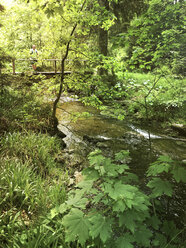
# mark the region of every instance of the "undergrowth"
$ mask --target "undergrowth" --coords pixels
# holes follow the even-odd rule
[[[140,188],[137,175],[131,173],[126,161],[130,160],[128,151],[122,151],[116,154],[114,161],[101,155],[101,151],[98,150],[91,153],[89,156],[90,167],[83,170],[83,180],[76,185],[75,188],[70,190],[66,201],[52,209],[43,219],[40,225],[32,229],[26,230],[20,235],[14,236],[14,247],[25,248],[37,247],[70,248],[107,248],[111,247],[124,248],[132,248],[136,247],[143,248],[181,248],[185,247],[184,238],[184,225],[178,225],[170,215],[174,216],[174,211],[167,214],[165,209],[170,202],[175,193],[175,189],[181,183],[186,181],[186,176],[184,168],[175,164],[171,159],[165,156],[161,156],[157,161],[151,164],[147,172],[147,180],[145,192]]]
[[[51,106],[47,103],[42,102],[40,99],[35,97],[34,91],[32,91],[30,85],[32,82],[27,78],[20,78],[17,76],[13,77],[1,78],[0,106],[0,133],[7,132],[11,132],[15,130],[22,131],[28,129],[33,130],[37,132],[38,131],[46,132],[51,130]]]

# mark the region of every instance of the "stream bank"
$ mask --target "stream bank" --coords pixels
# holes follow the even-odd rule
[[[70,97],[62,96],[61,103],[57,111],[57,115],[59,122],[59,130],[63,132],[67,137],[63,139],[67,146],[67,150],[70,151],[72,160],[72,154],[77,157],[77,166],[83,167],[83,162],[85,162],[85,158],[89,152],[97,148],[103,150],[104,154],[108,156],[113,156],[113,154],[121,150],[129,150],[132,157],[131,166],[136,168],[136,170],[143,170],[160,155],[162,154],[170,156],[172,159],[185,162],[186,158],[186,138],[182,137],[173,137],[162,134],[162,130],[158,133],[158,128],[150,131],[150,133],[145,129],[127,122],[126,120],[120,121],[100,114],[99,110],[89,106],[86,106],[77,100]],[[73,166],[76,164],[73,158]],[[90,113],[86,115],[83,113]]]

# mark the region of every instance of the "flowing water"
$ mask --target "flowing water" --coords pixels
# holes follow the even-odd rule
[[[63,102],[57,111],[59,122],[59,129],[64,132],[67,136],[64,140],[66,143],[68,148],[78,150],[79,147],[86,147],[88,152],[92,148],[96,147],[108,150],[111,155],[123,149],[126,149],[130,151],[132,159],[132,164],[139,168],[144,167],[161,154],[167,155],[176,160],[182,161],[186,161],[186,138],[176,138],[165,136],[159,131],[151,130],[150,134],[147,130],[134,126],[126,121],[120,121],[112,118],[108,118],[100,114],[98,110],[94,108],[85,106],[80,102],[71,98],[63,98]],[[88,111],[91,115],[89,116],[77,118],[73,113],[83,113]]]
[[[137,127],[126,121],[120,121],[112,118],[108,118],[100,114],[100,112],[94,108],[85,106],[80,102],[71,98],[63,97],[61,105],[57,110],[57,114],[59,122],[59,129],[66,134],[66,138],[64,140],[67,145],[67,151],[69,151],[68,161],[67,162],[70,166],[74,166],[76,170],[80,170],[85,166],[87,166],[87,158],[88,153],[97,148],[101,149],[106,156],[112,156],[117,152],[124,149],[130,151],[131,161],[129,165],[132,172],[136,173],[140,179],[141,185],[143,185],[146,181],[145,173],[150,163],[156,160],[158,156],[162,154],[170,156],[171,158],[184,164],[186,160],[186,138],[175,138],[163,135],[160,129],[152,129],[150,132],[141,127]],[[178,222],[182,222],[184,218],[184,208],[183,210],[185,195],[186,195],[184,186],[182,186],[177,191],[175,199],[172,204],[174,215],[178,218]],[[83,116],[79,118],[73,114],[78,112],[82,114],[85,112],[89,112],[90,116]]]

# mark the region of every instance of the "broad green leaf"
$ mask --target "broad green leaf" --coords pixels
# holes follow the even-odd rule
[[[95,203],[99,203],[104,196],[104,194],[102,193],[98,193],[95,197],[94,195],[92,202]]]
[[[150,242],[152,235],[153,237],[152,231],[148,229],[144,226],[139,226],[141,227],[137,230],[135,230],[134,237],[136,242],[143,247],[147,247],[149,248],[150,246]]]
[[[120,164],[122,165],[118,165],[117,170],[119,174],[122,174],[124,171],[129,169],[129,166],[125,164]]]
[[[122,180],[124,183],[128,183],[132,181],[137,182],[139,181],[138,176],[134,174],[129,172],[125,172],[125,174],[122,178]]]
[[[173,176],[178,183],[181,181],[185,183],[186,183],[186,169],[185,169],[182,167],[176,167],[170,172],[174,175]]]
[[[115,201],[112,207],[114,212],[124,212],[125,208],[126,210],[126,205],[124,201],[125,200],[120,199],[116,201]]]
[[[98,156],[89,157],[89,161],[91,166],[95,166],[93,167],[97,170],[99,170],[99,168],[102,164],[103,166],[103,162],[105,159],[105,157],[101,155],[96,155]]]
[[[107,184],[105,188],[105,192],[108,193],[108,194],[111,198],[115,200],[119,199],[123,199],[125,198],[129,199],[133,199],[137,190],[137,188],[133,186],[129,185],[126,185],[124,184],[120,181],[119,181],[113,185],[115,186],[113,188],[111,185]],[[105,185],[104,183],[103,185]]]
[[[172,191],[173,193],[172,186],[168,181],[163,180],[159,178],[155,178],[151,180],[147,185],[148,187],[152,189],[152,196],[157,197],[162,195],[165,194],[169,196],[172,196]]]
[[[106,158],[104,162],[104,169],[107,175],[110,176],[116,177],[118,174],[117,169],[117,165],[113,164],[111,160],[111,159]]]
[[[84,191],[80,190],[76,190],[75,192],[75,196],[74,194],[71,194],[69,198],[66,202],[67,205],[69,205],[80,208],[85,209],[86,207],[86,203],[87,205],[88,200],[87,198],[83,198]]]
[[[55,207],[56,208],[51,209],[50,213],[51,217],[52,220],[58,213],[58,209]]]
[[[156,160],[162,162],[172,163],[173,161],[170,157],[162,155]]]
[[[124,237],[119,237],[116,241],[116,247],[119,248],[132,248],[135,246],[132,244],[134,241],[134,240],[133,236],[128,233],[124,234]]]
[[[95,238],[99,236],[103,243],[104,243],[110,238],[112,230],[111,226],[113,222],[112,218],[106,217],[98,213],[90,217],[89,220],[91,222],[92,226],[90,228],[90,236],[91,234],[92,238]]]
[[[140,211],[144,211],[148,210],[148,206],[151,205],[147,196],[143,193],[139,191],[138,191],[135,196],[135,200],[133,202],[133,206],[136,210]]]
[[[67,242],[78,240],[80,244],[84,245],[86,241],[89,237],[89,228],[90,224],[88,219],[84,216],[84,214],[81,210],[77,209],[73,208],[75,209],[71,209],[71,210],[68,215],[67,215],[63,218],[62,223],[63,224],[65,228],[66,238],[65,238]]]
[[[157,216],[152,216],[151,218],[147,220],[148,225],[151,226],[156,230],[158,230],[161,223],[161,222]]]
[[[60,205],[58,209],[59,213],[64,214],[62,213],[66,212],[66,210],[70,207],[65,203],[64,203]]]
[[[82,174],[85,175],[85,179],[87,180],[91,180],[96,181],[99,177],[99,175],[98,171],[91,167],[89,168],[87,168],[82,171]]]
[[[77,187],[83,189],[84,193],[86,191],[89,191],[92,187],[94,181],[92,180],[84,180],[80,182],[75,186]]]
[[[157,161],[153,163],[149,168],[147,172],[147,175],[150,176],[155,176],[163,172],[168,172],[171,167],[171,166],[168,162],[164,161],[166,162],[162,161]]]
[[[136,222],[141,222],[141,223],[148,217],[148,213],[141,211],[143,212],[139,212],[133,209],[125,211],[123,214],[120,214],[119,219],[119,225],[120,227],[124,225],[125,225],[127,229],[129,229],[133,234],[135,230],[135,229],[137,226]]]
[[[176,236],[179,232],[181,230],[177,229],[176,224],[172,221],[165,221],[163,224],[163,226],[162,231],[167,235],[165,236],[169,236],[171,238],[172,236]]]

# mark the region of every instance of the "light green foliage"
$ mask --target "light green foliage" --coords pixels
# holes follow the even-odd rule
[[[24,134],[14,132],[3,136],[0,142],[1,149],[0,170],[0,183],[1,187],[0,198],[0,209],[1,213],[0,228],[0,243],[7,247],[6,244],[10,245],[10,247],[18,241],[19,246],[14,247],[26,247],[31,248],[34,243],[37,247],[37,242],[43,244],[42,241],[48,231],[44,226],[42,230],[38,226],[34,230],[32,226],[36,221],[36,218],[46,212],[52,207],[63,202],[66,196],[64,188],[64,171],[58,170],[55,175],[54,168],[56,171],[58,165],[55,161],[55,156],[59,154],[61,149],[60,144],[57,138],[51,137],[45,134],[36,134],[29,132]],[[46,241],[46,244],[53,241],[52,236],[51,239]],[[43,229],[45,234],[40,235]],[[57,235],[53,234],[55,237],[60,234],[57,231]],[[33,238],[32,242],[29,240]]]
[[[169,157],[165,156],[160,156],[157,161],[152,164],[151,165],[148,170],[148,171],[147,175],[150,176],[155,176],[163,172],[168,172],[171,167],[171,163],[173,162]]]
[[[140,17],[136,18],[132,23],[128,33],[128,61],[130,69],[135,69],[139,68],[143,71],[147,71],[166,64],[170,68],[176,73],[184,73],[184,46],[183,41],[185,37],[184,16],[184,11],[185,5],[184,1],[177,1],[175,2],[171,0],[164,1],[158,0],[151,0],[148,4],[148,8],[146,12]]]
[[[44,201],[43,196],[44,191],[43,190],[41,178],[36,177],[35,173],[30,166],[28,162],[22,163],[18,158],[10,159],[8,157],[0,159],[1,171],[0,184],[3,188],[3,192],[0,196],[0,208],[3,209],[6,205],[6,210],[15,208],[33,212],[39,209],[37,207],[42,208],[43,202]],[[40,190],[37,189],[40,188]]]
[[[60,143],[54,138],[47,135],[41,134],[36,134],[30,132],[30,133],[26,134],[16,133],[9,134],[2,138],[1,142],[2,148],[1,155],[3,156],[7,156],[17,158],[19,158],[23,163],[27,161],[32,167],[40,173],[44,175],[44,174],[49,172],[50,169],[56,166],[55,159],[55,155],[56,157],[59,152],[60,148]]]
[[[126,99],[122,102],[128,107],[128,113],[129,113],[138,118],[142,118],[147,120],[152,119],[164,121],[171,118],[175,118],[175,116],[183,117],[183,112],[181,112],[185,99],[184,93],[185,89],[185,79],[176,79],[172,76],[167,76],[162,73],[158,75],[148,74],[130,73],[126,73],[125,75],[127,82],[125,82],[125,88],[127,95]]]

